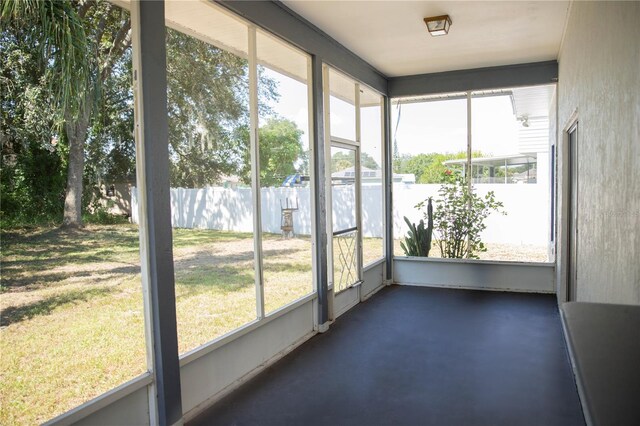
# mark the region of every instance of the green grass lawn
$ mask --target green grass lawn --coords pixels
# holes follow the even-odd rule
[[[44,422],[147,371],[137,226],[126,225],[90,226],[79,230],[39,229],[2,232],[2,257],[0,335],[0,424],[30,424]],[[180,229],[174,231],[174,259],[179,348],[182,354],[254,320],[256,316],[252,234]],[[263,263],[266,313],[272,312],[312,291],[311,240],[307,237],[283,239],[278,235],[265,235],[263,241]],[[365,239],[364,258],[366,264],[382,252],[381,239]]]
[[[114,386],[132,378],[146,370],[141,290],[140,285],[137,228],[125,225],[68,231],[53,229],[2,234],[2,283],[0,326],[0,378],[2,385],[0,396],[0,424],[28,424],[39,423],[65,411]]]
[[[37,229],[3,232],[0,298],[0,424],[30,424],[43,422],[109,390],[146,371],[146,356],[139,253],[138,230],[135,225],[91,225],[79,230]],[[253,234],[200,230],[176,229],[173,234],[179,350],[183,354],[256,319]],[[262,238],[265,311],[269,313],[312,292],[312,259],[311,242],[308,237],[282,239],[280,235],[267,234]],[[546,253],[538,248],[490,247],[482,257],[506,260],[546,259]],[[364,239],[364,264],[381,257],[382,239]],[[396,240],[395,254],[403,255]],[[435,248],[432,255],[439,256]]]

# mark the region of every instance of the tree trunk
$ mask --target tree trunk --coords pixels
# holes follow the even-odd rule
[[[89,115],[87,111],[83,111],[76,120],[68,115],[65,119],[65,127],[69,148],[68,170],[64,209],[63,226],[70,227],[82,227],[82,204],[83,182],[84,160],[84,147],[89,121]],[[87,110],[88,106],[83,109]]]

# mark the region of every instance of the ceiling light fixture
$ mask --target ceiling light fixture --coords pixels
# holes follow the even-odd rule
[[[442,16],[428,17],[423,19],[428,29],[429,33],[433,36],[439,36],[448,34],[452,21],[448,15],[440,15]]]

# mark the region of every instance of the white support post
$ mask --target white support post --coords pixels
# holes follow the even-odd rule
[[[357,82],[354,86],[355,92],[354,96],[355,104],[355,139],[356,143],[355,156],[355,202],[357,235],[356,248],[356,261],[357,281],[363,281],[363,248],[362,225],[362,205],[361,182],[361,121],[360,98],[360,86]],[[360,286],[359,288],[360,296],[363,296]]]
[[[143,143],[144,123],[142,116],[143,108],[141,96],[142,90],[142,82],[138,75],[141,67],[140,48],[140,19],[139,2],[133,1],[131,5],[132,59],[133,76],[132,80],[134,97],[134,136],[136,147],[136,176],[138,217],[140,248],[141,277],[143,300],[143,308],[145,329],[146,359],[147,368],[152,374],[155,370],[154,359],[154,339],[149,272],[151,267],[148,251],[148,230],[147,218],[144,213],[147,203],[145,169],[145,147]],[[156,401],[155,380],[148,392],[150,424],[158,424],[158,405]]]
[[[327,255],[328,285],[328,315],[330,321],[334,320],[333,303],[335,293],[334,282],[334,261],[333,238],[332,199],[331,156],[331,140],[330,117],[330,91],[329,70],[327,65],[323,64],[322,71],[323,91],[322,91],[324,111],[324,139],[325,174],[326,218]]]
[[[254,262],[256,297],[256,305],[257,317],[259,320],[265,318],[264,297],[264,287],[262,257],[262,236],[261,213],[260,170],[258,128],[259,130],[258,101],[258,80],[257,59],[256,26],[248,26],[249,53],[249,59],[248,64],[249,68],[250,134],[251,180],[253,207],[254,251]]]
[[[504,184],[507,184],[508,182],[508,175],[507,160],[505,157],[504,162]]]

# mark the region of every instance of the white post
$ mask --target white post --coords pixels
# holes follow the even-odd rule
[[[248,30],[249,46],[249,80],[250,102],[250,143],[253,211],[254,251],[254,261],[256,296],[256,302],[257,318],[261,319],[265,317],[262,257],[262,241],[261,208],[260,173],[259,148],[258,130],[259,126],[258,118],[258,85],[257,62],[256,30],[255,26],[249,26]]]
[[[360,157],[361,149],[361,121],[360,98],[360,85],[356,82],[354,99],[355,107],[355,140],[357,145],[355,151],[355,162],[354,166],[355,176],[355,206],[357,234],[356,247],[356,281],[363,281],[362,267],[363,263],[363,256],[362,252],[363,244],[363,236],[361,208],[362,207],[361,180],[361,161]],[[359,286],[360,298],[364,294]]]

